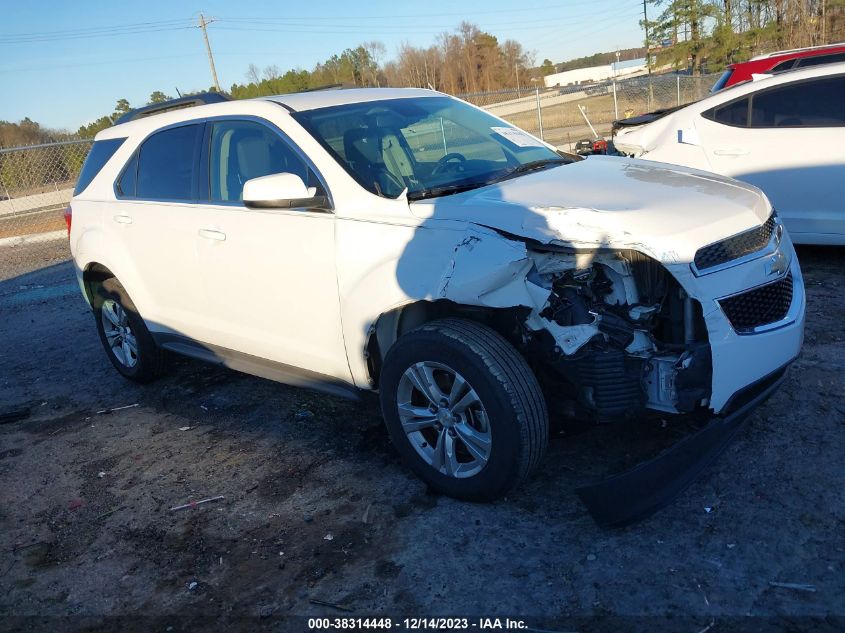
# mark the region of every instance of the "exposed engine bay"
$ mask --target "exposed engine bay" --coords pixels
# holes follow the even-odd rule
[[[635,251],[581,253],[549,250],[528,250],[534,265],[526,280],[550,291],[543,309],[532,311],[525,322],[527,350],[565,379],[564,392],[556,395],[570,402],[572,415],[606,421],[638,416],[645,409],[671,413],[685,413],[706,405],[710,394],[711,367],[710,350],[699,303],[688,296],[661,264]]]
[[[456,247],[450,266],[441,279],[437,297],[465,305],[519,309],[516,344],[532,364],[546,387],[547,395],[569,416],[603,422],[638,417],[646,410],[668,413],[688,413],[707,406],[711,395],[712,369],[710,348],[700,303],[687,295],[677,281],[661,263],[637,251],[601,248],[579,249],[524,240],[476,227],[467,231]]]

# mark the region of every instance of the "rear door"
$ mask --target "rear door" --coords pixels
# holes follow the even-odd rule
[[[197,204],[198,192],[197,168],[204,127],[204,123],[188,123],[168,128],[154,133],[143,142],[122,171],[116,183],[116,193],[121,203],[103,219],[113,235],[129,253],[136,277],[144,287],[149,303],[142,308],[143,315],[151,330],[177,333],[192,338],[201,338],[205,332],[202,295],[195,251],[196,226],[201,220],[201,210]]]
[[[795,238],[813,240],[818,234],[845,234],[845,207],[841,198],[842,184],[845,179],[845,163],[842,159],[842,148],[845,138],[845,76],[828,76],[804,80],[770,88],[738,98],[705,112],[698,124],[702,143],[713,171],[740,179],[760,187],[769,197]]]
[[[264,121],[228,119],[209,121],[203,163],[205,195],[208,200],[202,220],[194,228],[194,248],[198,254],[208,314],[215,332],[212,342],[237,352],[283,365],[292,372],[312,373],[352,382],[342,336],[335,263],[335,214],[307,209],[247,209],[242,202],[243,185],[248,180],[269,174],[287,172],[300,176],[309,186],[323,187],[304,155],[277,129]],[[286,382],[299,383],[287,375]]]

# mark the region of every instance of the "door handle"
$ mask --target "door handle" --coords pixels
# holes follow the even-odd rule
[[[731,156],[735,157],[742,156],[749,154],[749,150],[741,148],[720,148],[714,150],[713,154],[720,156]]]
[[[112,217],[114,221],[121,224],[132,224],[132,218],[127,215],[116,215]]]
[[[211,229],[201,229],[198,231],[198,235],[203,238],[216,241],[225,241],[226,237],[225,233],[217,230]]]

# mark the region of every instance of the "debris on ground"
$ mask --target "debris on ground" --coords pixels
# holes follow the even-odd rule
[[[186,504],[181,505],[170,508],[170,511],[176,511],[189,508],[193,508],[202,504],[223,500],[225,496],[222,495],[214,497],[208,498],[197,501],[192,501]]]
[[[112,407],[97,411],[96,414],[109,414],[114,412],[131,408],[139,407],[139,403],[135,403],[133,404],[116,407]]]
[[[107,517],[115,513],[124,508],[124,506],[121,506],[114,508],[98,516],[93,521],[97,521]]]
[[[770,581],[769,585],[773,587],[789,589],[801,591],[812,592],[816,592],[817,590],[815,586],[811,584]]]
[[[329,602],[314,598],[309,599],[309,603],[314,605],[323,606],[334,608],[342,611],[349,612],[355,611],[353,609],[347,606],[342,605]]]

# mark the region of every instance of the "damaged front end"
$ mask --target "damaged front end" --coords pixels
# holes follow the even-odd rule
[[[747,412],[774,390],[782,375],[741,406],[719,418],[709,409],[712,380],[711,350],[701,304],[689,295],[668,269],[652,257],[635,250],[598,248],[584,249],[531,242],[508,235],[471,229],[456,247],[452,263],[440,282],[439,297],[461,303],[500,308],[522,307],[515,342],[536,370],[552,408],[570,417],[602,423],[637,419],[645,416],[699,413],[713,418],[702,429],[654,459],[620,475],[577,490],[580,497],[597,522],[603,525],[623,525],[658,510],[686,487],[729,443]]]
[[[605,422],[641,417],[647,411],[667,413],[689,413],[708,405],[712,373],[709,347],[700,304],[688,295],[671,274],[658,262],[634,250],[582,252],[544,247],[526,250],[534,265],[527,278],[527,282],[544,287],[549,293],[545,305],[533,309],[526,321],[526,352],[563,379],[554,396],[570,416]]]
[[[527,307],[516,342],[547,384],[548,395],[570,416],[604,422],[641,417],[644,412],[687,413],[708,406],[712,378],[710,352],[700,303],[689,296],[663,265],[639,251],[598,248],[585,250],[513,239],[495,233],[470,229],[456,247],[454,257],[439,286],[439,297],[463,304],[500,308]]]

